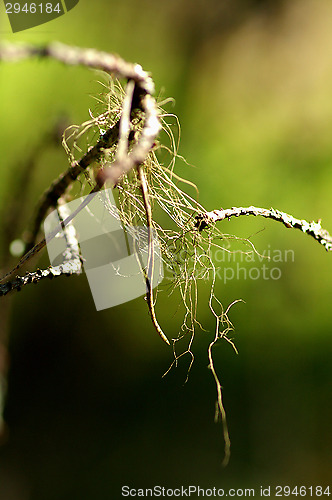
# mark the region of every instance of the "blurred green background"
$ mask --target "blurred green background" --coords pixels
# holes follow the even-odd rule
[[[221,223],[223,232],[251,238],[259,252],[294,250],[294,259],[275,264],[282,270],[280,280],[249,279],[217,280],[216,291],[225,306],[239,297],[246,302],[235,305],[228,314],[235,327],[234,339],[240,355],[236,356],[227,342],[215,347],[215,366],[221,378],[232,446],[229,467],[222,469],[223,447],[221,426],[214,424],[215,385],[208,367],[207,347],[214,335],[214,322],[205,300],[199,303],[199,318],[207,331],[198,333],[192,348],[196,358],[187,384],[183,385],[190,358],[181,358],[178,367],[162,378],[173,357],[154,331],[143,298],[96,313],[85,276],[40,283],[13,296],[9,321],[11,358],[6,413],[10,436],[0,449],[0,500],[73,500],[121,498],[121,485],[140,487],[194,485],[223,488],[258,488],[262,485],[332,485],[332,343],[331,329],[332,256],[307,236],[265,219],[242,218]],[[40,43],[52,40],[114,52],[150,71],[162,96],[175,98],[175,106],[168,109],[178,115],[181,123],[181,153],[193,167],[178,162],[178,172],[199,185],[200,201],[208,210],[247,205],[276,208],[308,220],[323,219],[323,226],[332,231],[332,3],[328,0],[158,0],[97,0],[93,2],[82,1],[62,18],[14,35],[1,5],[1,40]],[[1,124],[0,198],[2,218],[11,213],[14,201],[11,195],[25,159],[33,153],[59,115],[68,116],[71,124],[88,120],[88,109],[96,106],[91,95],[98,93],[98,74],[77,68],[65,68],[52,61],[37,61],[0,65]],[[27,190],[27,221],[40,194],[68,164],[63,148],[50,145],[40,154]],[[176,336],[179,322],[175,300],[161,293],[158,305],[159,320],[169,338]]]

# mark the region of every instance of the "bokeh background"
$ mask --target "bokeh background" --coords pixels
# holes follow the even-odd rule
[[[294,260],[280,262],[281,279],[249,279],[217,280],[216,291],[225,306],[239,298],[245,300],[230,310],[238,356],[225,341],[215,347],[215,364],[222,381],[232,447],[231,463],[223,469],[222,426],[214,424],[215,386],[208,366],[207,347],[214,334],[214,322],[204,299],[199,303],[199,317],[206,331],[197,334],[193,347],[195,361],[188,382],[184,384],[190,359],[184,356],[165,378],[161,377],[172,361],[172,355],[153,330],[143,298],[97,313],[84,275],[31,286],[6,301],[1,314],[2,330],[10,332],[10,364],[5,415],[9,430],[0,449],[0,500],[73,500],[121,498],[121,486],[141,487],[193,485],[222,488],[243,488],[282,485],[331,486],[332,455],[332,400],[331,255],[307,236],[266,219],[242,218],[223,222],[225,233],[251,238],[260,252],[294,250]],[[323,226],[332,231],[332,3],[328,0],[157,0],[97,0],[93,3],[82,0],[69,14],[44,25],[13,35],[1,4],[1,40],[40,43],[52,40],[114,52],[152,72],[159,94],[174,97],[175,104],[167,109],[178,115],[181,125],[180,152],[190,165],[178,162],[178,172],[199,185],[200,201],[208,209],[253,205],[276,208],[308,220],[323,219]],[[85,69],[63,67],[47,60],[0,65],[1,131],[0,193],[2,221],[13,213],[16,197],[27,196],[27,207],[14,229],[18,236],[40,194],[68,164],[62,146],[49,143],[35,154],[57,117],[66,115],[72,124],[88,120],[88,109],[96,106],[91,96],[98,92],[98,75]],[[159,293],[158,317],[169,337],[176,336],[179,323],[176,300]],[[14,191],[23,166],[30,156],[35,159],[29,184]],[[8,252],[2,248],[2,265]]]

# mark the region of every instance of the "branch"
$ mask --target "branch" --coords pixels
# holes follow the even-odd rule
[[[151,149],[161,128],[157,107],[155,100],[151,95],[154,91],[154,82],[148,73],[144,71],[140,65],[129,63],[117,56],[92,49],[85,49],[69,46],[59,43],[51,43],[43,47],[38,47],[31,45],[15,45],[9,44],[0,46],[0,60],[14,62],[34,57],[55,59],[67,65],[82,65],[93,69],[102,70],[119,78],[124,78],[134,81],[138,89],[133,98],[132,108],[139,107],[145,114],[145,123],[139,139],[129,156],[123,160],[114,162],[111,169],[105,168],[97,178],[97,183],[100,188],[106,180],[110,180],[114,185],[127,173],[134,167],[143,162]]]
[[[39,201],[31,228],[25,238],[26,245],[25,252],[27,252],[34,246],[41,224],[45,217],[48,210],[53,207],[56,207],[58,201],[68,188],[88,166],[94,162],[98,161],[102,154],[104,149],[110,148],[117,141],[119,132],[119,120],[101,136],[97,143],[84,154],[79,161],[73,162],[71,166],[57,178],[43,194]]]
[[[32,57],[44,57],[58,60],[68,65],[80,65],[101,70],[120,78],[125,78],[135,83],[135,90],[131,97],[130,111],[136,107],[142,110],[145,115],[143,128],[137,142],[130,153],[117,158],[113,163],[100,170],[96,177],[96,185],[90,194],[94,194],[102,188],[106,181],[110,181],[114,186],[133,168],[144,162],[153,146],[155,139],[161,128],[156,101],[151,95],[154,91],[154,83],[150,76],[137,64],[130,64],[116,56],[91,49],[84,49],[68,46],[58,43],[52,43],[43,47],[37,47],[29,45],[4,45],[0,47],[0,60],[14,62]],[[66,172],[56,183],[56,188],[51,187],[47,195],[53,194],[57,199],[69,184],[69,180],[73,173],[76,178],[83,165],[79,165],[74,171]],[[0,280],[3,281],[16,271],[32,257],[38,253],[46,244],[46,240],[44,239],[32,248],[24,255],[16,266]],[[85,200],[76,211],[64,220],[63,225],[66,226],[80,210],[89,202]],[[62,228],[58,228],[50,237],[54,237]],[[41,211],[45,210],[47,203],[41,207]],[[95,155],[89,155],[89,159],[93,159]],[[96,153],[99,154],[100,150],[98,146]],[[41,221],[37,220],[37,225]]]
[[[150,76],[142,68],[139,64],[132,64],[125,61],[119,57],[108,53],[95,50],[69,46],[58,42],[54,42],[44,46],[38,47],[33,45],[25,44],[20,45],[16,44],[4,44],[0,46],[0,60],[11,62],[15,62],[29,58],[34,57],[55,59],[67,65],[78,65],[104,71],[119,78],[126,78],[135,81],[140,88],[146,93],[150,94],[154,94],[154,83]]]
[[[196,222],[195,226],[200,231],[214,223],[235,216],[247,215],[261,216],[281,222],[288,228],[296,228],[309,235],[325,247],[327,251],[332,251],[332,237],[329,232],[321,227],[321,218],[316,222],[308,222],[305,220],[301,220],[281,211],[273,209],[267,209],[251,206],[249,207],[233,207],[229,209],[222,209],[200,214],[195,217]]]
[[[78,263],[76,260],[66,261],[63,265],[53,267],[51,266],[44,270],[38,269],[34,272],[28,272],[23,276],[17,276],[11,280],[7,281],[6,283],[0,284],[0,296],[6,295],[10,292],[15,290],[20,291],[22,287],[32,283],[36,284],[43,279],[47,278],[52,279],[64,275],[68,276],[81,273],[81,262]]]
[[[141,132],[139,139],[130,152],[127,157],[120,160],[115,160],[110,166],[100,170],[96,177],[97,185],[102,186],[107,180],[114,186],[131,170],[143,163],[151,150],[153,148],[154,142],[161,129],[157,106],[154,98],[147,94],[142,98],[141,103],[143,110],[145,114],[144,127]]]
[[[140,181],[142,195],[146,216],[148,232],[148,244],[149,252],[145,275],[147,291],[146,297],[151,317],[151,319],[155,329],[163,341],[170,345],[169,341],[159,324],[156,315],[154,306],[153,289],[152,283],[154,268],[154,257],[153,226],[152,211],[149,197],[147,184],[142,165],[137,168],[138,177]]]
[[[153,228],[151,207],[149,199],[148,189],[143,169],[143,165],[137,163],[137,172],[141,187],[142,196],[146,214],[148,233],[148,245],[149,251],[148,260],[145,275],[147,291],[146,296],[152,322],[156,330],[162,339],[169,345],[170,344],[159,324],[157,320],[154,307],[152,282],[153,278],[154,260]],[[125,98],[123,102],[122,113],[120,121],[118,146],[116,153],[116,161],[121,162],[125,161],[128,154],[128,142],[130,130],[130,113],[134,89],[134,85],[133,81],[129,81],[127,85]],[[144,145],[139,144],[144,156]],[[147,144],[148,153],[152,145]],[[136,161],[131,159],[134,166]]]
[[[66,249],[64,253],[64,259],[63,264],[56,266],[50,266],[46,269],[42,270],[38,269],[34,272],[28,272],[23,276],[18,276],[2,284],[0,282],[0,296],[5,295],[14,290],[20,291],[22,287],[32,283],[36,284],[43,279],[47,278],[52,279],[64,275],[68,276],[74,274],[80,274],[82,271],[82,267],[78,243],[75,229],[72,224],[63,227],[63,234],[66,240]],[[60,204],[58,207],[58,212],[60,220],[62,221],[69,215],[65,205]]]
[[[68,46],[60,43],[51,43],[43,47],[38,47],[30,45],[3,44],[0,48],[0,61],[15,62],[34,57],[55,59],[67,65],[78,65],[104,71],[109,74],[135,82],[136,86],[136,91],[133,97],[131,109],[138,108],[145,112],[153,112],[159,124],[154,98],[152,103],[148,100],[144,101],[144,95],[154,93],[154,82],[148,73],[144,71],[140,65],[129,63],[117,56],[96,50]],[[110,147],[117,139],[119,131],[117,122],[98,142],[79,162],[74,164],[55,181],[46,192],[40,203],[33,227],[26,240],[26,253],[33,247],[39,228],[48,208],[56,205],[57,201],[67,188],[89,164],[97,160],[105,147]],[[103,179],[96,180],[101,188],[107,178],[112,178],[115,185],[121,177],[138,163],[134,161],[129,164],[125,162],[118,162],[112,175],[106,175]],[[139,162],[144,161],[149,151],[143,153]],[[153,138],[152,144],[160,129],[160,126]],[[119,168],[119,163],[124,165]]]

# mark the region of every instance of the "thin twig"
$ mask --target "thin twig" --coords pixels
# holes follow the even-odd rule
[[[119,57],[111,54],[93,49],[89,49],[70,46],[58,42],[54,42],[40,47],[27,44],[2,44],[0,47],[0,60],[11,62],[15,62],[33,57],[42,58],[49,58],[57,60],[67,65],[82,66],[104,71],[119,78],[126,78],[135,81],[140,88],[146,93],[150,94],[154,94],[154,84],[147,72],[145,72],[139,64],[132,64],[125,61]]]
[[[218,221],[244,215],[262,216],[268,218],[281,222],[288,228],[296,228],[309,235],[325,247],[327,251],[332,251],[332,237],[329,232],[321,227],[321,218],[316,222],[308,222],[305,220],[301,220],[281,211],[272,208],[270,209],[260,208],[251,206],[249,207],[233,207],[229,209],[222,209],[200,214],[195,217],[196,221],[195,226],[201,231],[205,228]]]
[[[152,214],[151,205],[149,200],[148,189],[142,165],[137,166],[138,175],[146,214],[148,233],[148,260],[146,270],[146,280],[147,292],[146,297],[151,316],[152,322],[157,332],[163,341],[170,345],[170,343],[159,324],[156,317],[154,305],[153,292],[153,288],[152,284],[154,268],[154,253],[153,230]]]
[[[37,269],[37,271],[25,274],[25,276],[16,276],[15,278],[0,285],[0,296],[5,295],[14,290],[20,291],[21,288],[31,283],[37,283],[43,279],[48,278],[52,279],[59,276],[64,275],[80,274],[82,271],[82,267],[78,242],[75,229],[72,224],[62,225],[63,236],[66,241],[66,249],[63,255],[64,259],[62,264],[57,266],[51,266],[43,270]],[[60,203],[58,209],[59,219],[63,222],[66,216],[68,218],[68,212],[65,204]]]
[[[53,43],[41,48],[29,45],[3,45],[0,49],[0,60],[15,62],[32,56],[52,58],[69,65],[81,65],[101,70],[119,77],[126,78],[135,82],[139,90],[135,96],[139,107],[145,114],[144,126],[139,137],[130,154],[126,158],[116,159],[109,167],[105,167],[99,171],[96,177],[96,187],[89,193],[93,195],[102,188],[107,180],[114,185],[127,173],[133,168],[144,162],[152,147],[161,127],[155,100],[150,94],[154,92],[154,83],[148,74],[142,69],[140,65],[128,63],[116,56],[91,49],[84,49],[72,47],[57,43]],[[46,245],[45,238],[24,255],[16,266],[0,280],[1,282],[8,278]],[[51,192],[58,194],[68,186],[67,177],[71,175],[73,171],[67,171],[57,183],[58,193],[52,187]],[[83,209],[91,199],[89,195],[81,204],[76,211],[66,218],[63,224],[67,225],[79,211]],[[61,230],[59,226],[47,239],[53,238]],[[81,166],[77,166],[78,170],[74,170],[77,175],[81,170]]]
[[[223,430],[224,446],[224,458],[221,465],[225,466],[228,464],[230,457],[231,444],[226,417],[226,413],[223,402],[222,387],[218,376],[215,369],[213,360],[212,349],[216,342],[220,339],[219,325],[219,321],[217,318],[216,325],[216,332],[214,340],[210,343],[208,349],[209,367],[211,371],[214,378],[217,390],[217,396],[215,416],[215,422],[219,422],[218,421],[220,415]]]
[[[153,229],[152,214],[151,205],[149,200],[148,189],[142,165],[141,164],[137,166],[138,177],[140,181],[140,186],[146,215],[148,234],[148,260],[145,275],[147,290],[146,296],[152,322],[157,332],[164,341],[170,346],[169,342],[157,320],[154,307],[152,279],[153,281],[154,259],[154,252]],[[130,112],[134,88],[134,82],[130,81],[127,85],[125,98],[123,104],[120,126],[119,140],[116,155],[116,161],[121,162],[126,160],[128,152],[128,140],[130,129]]]
[[[54,181],[41,197],[37,207],[35,216],[31,228],[25,237],[26,246],[25,253],[29,251],[34,245],[41,225],[49,209],[56,206],[59,199],[84,170],[85,170],[94,162],[98,161],[102,154],[104,149],[109,148],[117,141],[119,133],[119,120],[103,134],[95,145],[88,150],[78,162],[73,162],[73,164]]]
[[[145,119],[144,126],[139,139],[128,156],[120,161],[116,159],[110,166],[100,170],[96,177],[97,183],[95,187],[80,205],[70,216],[66,218],[63,224],[66,225],[88,204],[91,199],[91,195],[94,195],[102,188],[106,181],[110,182],[114,185],[127,173],[133,168],[141,164],[145,159],[153,145],[155,139],[160,129],[160,123],[158,117],[157,108],[154,100],[151,96],[145,95],[143,107],[147,110]],[[0,282],[5,280],[24,265],[29,260],[39,252],[46,244],[46,239],[44,238],[27,253],[23,256],[15,267],[9,272],[1,278]],[[61,227],[57,227],[48,237],[48,242],[61,231]]]
[[[7,282],[0,285],[0,296],[6,295],[10,292],[15,290],[20,291],[22,287],[23,287],[31,283],[37,283],[43,279],[47,278],[52,279],[61,276],[65,275],[67,276],[75,274],[80,274],[81,270],[81,263],[75,260],[70,261],[65,261],[62,265],[56,266],[50,266],[46,269],[43,270],[39,269],[33,272],[28,272],[23,276],[17,276],[11,280]]]
[[[28,252],[22,257],[15,267],[0,279],[0,283],[9,277],[15,272],[17,271],[39,252],[55,237],[69,224],[80,211],[88,205],[91,200],[97,193],[101,187],[97,185],[81,203],[78,208],[69,215],[50,233],[37,244]]]
[[[144,162],[149,153],[153,147],[155,140],[161,129],[157,106],[154,98],[147,94],[142,98],[141,103],[142,109],[145,114],[144,125],[139,138],[126,159],[120,161],[116,160],[112,163],[110,167],[102,169],[97,174],[96,179],[98,184],[102,185],[107,181],[114,185],[115,185],[131,170]]]

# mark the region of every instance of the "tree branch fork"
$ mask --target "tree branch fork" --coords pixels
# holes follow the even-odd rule
[[[152,78],[138,64],[131,64],[113,55],[90,49],[85,49],[58,44],[50,44],[43,47],[37,47],[30,45],[10,45],[0,46],[0,61],[14,62],[33,57],[54,59],[68,65],[79,65],[94,69],[102,70],[107,73],[127,80],[126,94],[123,102],[120,120],[105,132],[96,145],[59,177],[44,194],[40,204],[26,252],[17,265],[0,280],[0,297],[14,290],[18,290],[31,283],[37,283],[42,279],[82,273],[82,265],[78,241],[72,221],[73,216],[66,213],[66,206],[63,199],[63,195],[80,173],[99,158],[103,150],[117,142],[117,151],[114,161],[98,171],[95,179],[96,185],[89,194],[96,194],[107,182],[114,186],[132,169],[137,169],[149,233],[149,255],[147,267],[145,271],[147,286],[147,300],[153,325],[160,336],[166,343],[170,344],[157,321],[154,309],[154,301],[150,280],[153,275],[153,243],[152,232],[153,224],[151,208],[144,170],[144,163],[155,145],[155,140],[161,129],[161,122],[157,105],[153,96],[154,86]],[[260,216],[280,222],[287,228],[298,229],[315,239],[328,251],[332,251],[332,237],[321,225],[321,220],[309,222],[272,208],[268,209],[249,206],[207,211],[195,215],[194,231],[202,231],[223,220],[246,215]],[[29,259],[38,253],[48,242],[44,239],[35,245],[36,237],[47,211],[52,208],[58,210],[62,228],[52,233],[53,238],[61,229],[67,242],[67,248],[61,266],[51,266],[46,269],[27,273],[23,276],[12,277]],[[138,138],[130,149],[130,128],[135,109],[144,115],[144,122]],[[221,395],[221,385],[213,369],[218,391],[218,404],[223,420],[225,444],[225,458],[229,459],[229,448],[230,444]],[[215,315],[217,319],[216,339],[219,339],[219,316]],[[209,357],[212,362],[211,349],[216,340],[209,346]],[[88,204],[83,201],[76,214]]]
[[[114,162],[99,171],[96,177],[96,186],[90,193],[94,193],[103,188],[106,181],[114,186],[131,170],[142,165],[153,147],[154,142],[161,129],[157,106],[154,97],[154,83],[149,74],[142,69],[140,65],[129,63],[116,56],[95,50],[72,47],[57,43],[52,43],[43,47],[37,47],[30,45],[0,45],[0,61],[16,62],[31,57],[55,59],[67,65],[78,65],[101,70],[120,78],[126,78],[128,82],[132,82],[130,93],[125,99],[120,122],[107,131],[95,146],[82,157],[73,171],[72,167],[61,176],[46,192],[40,205],[29,250],[12,270],[0,280],[0,296],[5,295],[13,290],[18,290],[30,283],[38,283],[41,279],[81,273],[81,263],[77,255],[65,257],[63,265],[28,273],[24,276],[11,277],[28,260],[39,252],[47,242],[43,240],[33,247],[34,239],[48,208],[57,208],[66,189],[77,176],[98,157],[102,148],[107,146],[106,142],[113,143],[118,140],[118,152]],[[251,206],[247,207],[235,207],[201,213],[195,216],[195,227],[201,231],[219,221],[245,215],[261,216],[281,222],[285,227],[299,229],[319,242],[328,251],[332,251],[332,238],[328,231],[322,228],[321,220],[309,222],[299,219],[279,210]],[[131,115],[136,107],[144,113],[144,125],[139,138],[129,153],[128,148],[128,138]],[[64,227],[72,221],[64,218]]]

